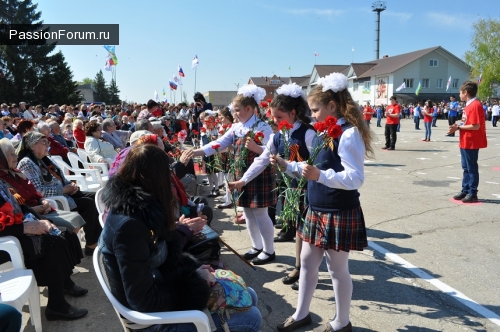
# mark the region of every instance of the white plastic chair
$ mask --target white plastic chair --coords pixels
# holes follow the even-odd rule
[[[66,211],[71,211],[69,204],[66,197],[62,196],[50,196],[43,199],[47,200],[51,205],[53,208],[58,209]]]
[[[67,155],[72,167],[76,169],[80,169],[79,163],[83,164],[83,169],[93,169],[100,170],[101,172],[101,180],[104,182],[108,181],[108,169],[107,164],[103,163],[91,163],[86,161],[86,159],[82,158],[78,155],[74,153],[70,152],[69,151]]]
[[[94,192],[101,188],[102,184],[100,180],[100,174],[97,170],[91,169],[75,169],[70,166],[65,162],[64,162],[60,156],[50,156],[51,160],[59,166],[64,174],[65,178],[68,180],[76,180],[78,183],[82,191],[90,191]],[[69,175],[70,171],[76,174],[74,175]]]
[[[10,255],[13,268],[12,270],[0,272],[0,302],[15,307],[18,311],[22,312],[22,308],[26,302],[29,302],[29,308],[31,316],[31,322],[37,332],[42,332],[40,305],[40,296],[38,286],[32,270],[25,269],[22,250],[18,239],[12,236],[4,236],[0,238],[0,250],[6,251]]]
[[[84,149],[77,148],[77,153],[80,157],[81,158],[85,161],[88,162],[90,162],[90,158],[88,154]]]
[[[198,332],[209,332],[211,331],[208,317],[201,311],[196,310],[163,312],[143,313],[131,310],[122,305],[114,296],[109,289],[108,281],[99,247],[98,246],[94,252],[93,261],[94,269],[98,279],[106,295],[113,306],[118,316],[123,327],[124,331],[129,331],[131,327],[139,328],[138,324],[145,324],[149,325],[156,324],[170,324],[191,323],[195,324]]]

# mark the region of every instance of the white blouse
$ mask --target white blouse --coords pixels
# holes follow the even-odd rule
[[[96,163],[97,162],[102,162],[102,159],[106,159],[113,160],[117,154],[112,144],[105,142],[99,140],[94,137],[88,136],[87,135],[84,145],[85,150],[88,154],[92,162]]]

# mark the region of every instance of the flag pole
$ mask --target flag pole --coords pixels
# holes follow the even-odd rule
[[[196,76],[197,72],[197,65],[195,68],[195,80],[194,89],[194,93],[196,93],[197,92],[196,87],[196,80],[197,74]]]
[[[182,82],[181,80],[182,78],[179,74],[179,80],[180,90],[181,98],[181,102],[183,102],[182,97],[183,99],[182,88]]]

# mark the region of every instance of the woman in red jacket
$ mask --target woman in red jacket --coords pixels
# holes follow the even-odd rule
[[[84,149],[84,145],[86,138],[86,137],[85,133],[83,129],[84,126],[82,121],[78,119],[73,122],[73,131],[75,140],[78,148],[80,149]]]
[[[425,134],[425,138],[421,141],[430,142],[431,133],[431,129],[433,118],[433,105],[432,101],[428,100],[425,103],[424,109],[423,109],[422,113],[424,116]]]

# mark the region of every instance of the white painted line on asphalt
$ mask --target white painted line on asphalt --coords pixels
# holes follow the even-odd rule
[[[456,177],[448,177],[446,178],[453,179],[460,179],[462,178]]]
[[[397,255],[376,244],[371,241],[368,241],[368,246],[393,261],[425,281],[431,284],[444,293],[448,295],[492,322],[500,327],[500,316],[491,311],[452,287],[444,283]]]
[[[497,198],[500,198],[500,194],[491,194]]]
[[[492,184],[498,184],[500,183],[494,182],[487,182],[485,183]]]
[[[418,158],[416,159],[423,160],[430,160],[430,158]]]
[[[419,174],[424,175],[428,173],[426,173],[420,172],[416,172],[416,174]]]
[[[398,168],[394,168],[394,169],[399,171],[403,169]]]

